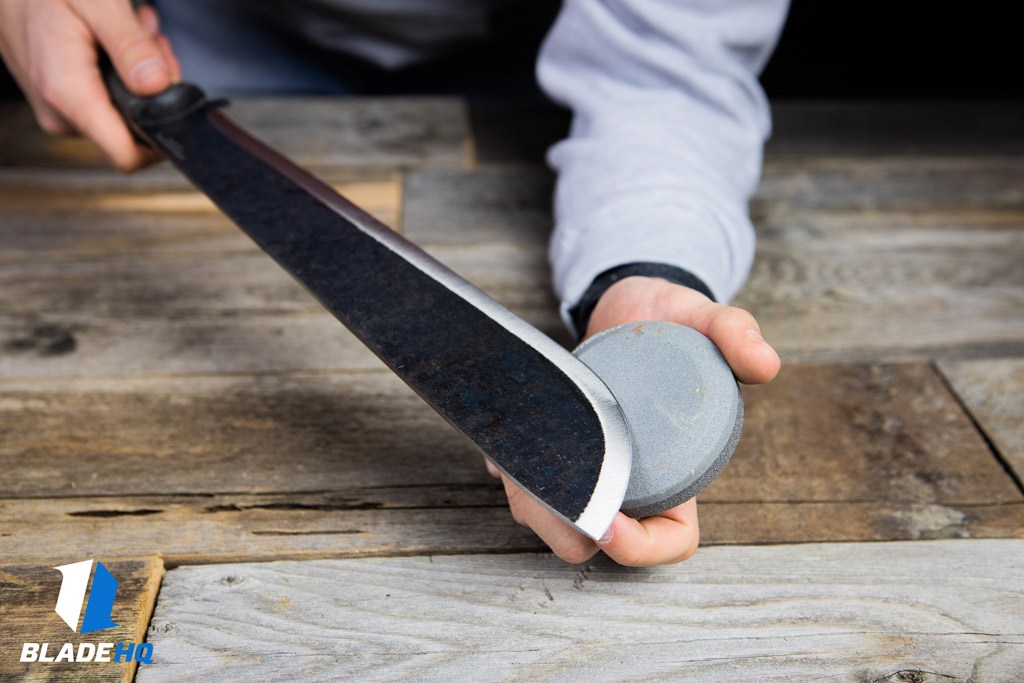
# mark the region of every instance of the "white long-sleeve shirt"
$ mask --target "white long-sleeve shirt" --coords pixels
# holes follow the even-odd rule
[[[555,230],[549,247],[555,286],[566,322],[572,326],[569,312],[600,273],[616,266],[637,261],[677,266],[700,279],[719,302],[731,300],[746,279],[754,254],[754,235],[746,207],[759,179],[763,144],[770,131],[769,108],[757,78],[775,44],[786,15],[788,0],[565,0],[537,60],[539,84],[551,98],[573,109],[571,136],[551,148],[548,160],[558,173],[555,206]],[[221,0],[222,7],[259,7],[310,42],[393,70],[459,49],[468,41],[485,40],[499,11],[548,0],[294,0],[287,4]],[[258,79],[254,86],[273,87],[275,74],[248,61],[241,69],[212,63],[240,50],[237,42],[200,46],[195,33],[238,35],[237,25],[219,28],[210,0],[171,0],[157,5],[186,74],[209,88],[245,90],[244,78]]]

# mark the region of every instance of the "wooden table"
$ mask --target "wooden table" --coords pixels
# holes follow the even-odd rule
[[[747,417],[743,439],[731,464],[699,499],[704,549],[682,566],[643,570],[622,569],[599,557],[581,566],[565,566],[511,519],[500,487],[486,475],[479,455],[166,164],[128,178],[106,169],[88,143],[42,137],[22,107],[0,108],[0,676],[4,680],[127,680],[137,673],[134,664],[20,663],[22,642],[150,642],[155,660],[138,666],[138,681],[377,678],[562,680],[667,679],[1011,680],[1024,669],[1024,113],[1018,105],[778,105],[762,185],[751,207],[760,235],[756,265],[737,303],[752,310],[786,364],[776,382],[744,390]],[[569,343],[556,314],[545,257],[552,178],[541,162],[544,148],[563,134],[568,119],[555,110],[444,99],[242,100],[230,108],[236,118],[559,341]],[[99,558],[120,582],[112,630],[81,636],[52,611],[61,581],[54,565]]]

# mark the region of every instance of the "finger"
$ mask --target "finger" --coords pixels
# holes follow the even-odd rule
[[[491,476],[497,479],[501,478],[500,472],[497,468],[491,461],[484,457],[484,462],[488,472]]]
[[[742,309],[726,306],[719,306],[712,313],[705,329],[701,331],[712,340],[719,348],[739,380],[748,384],[758,384],[770,381],[779,373],[781,361],[777,353],[761,336],[759,326],[751,314]]]
[[[32,109],[39,127],[48,134],[56,136],[71,136],[77,133],[76,127],[55,109],[44,102],[30,91],[25,90],[26,97]]]
[[[171,70],[156,42],[126,0],[76,0],[73,5],[109,56],[116,70],[129,89],[139,95],[149,95],[158,93],[171,85]]]
[[[667,302],[668,308],[666,319],[692,327],[712,340],[722,353],[739,380],[748,384],[766,383],[777,375],[781,366],[781,360],[775,351],[761,335],[758,323],[750,313],[742,309],[715,303],[702,294],[693,290],[676,287]]]
[[[598,547],[593,541],[564,523],[504,476],[503,481],[513,516],[517,522],[532,529],[552,550],[557,556],[567,562],[575,564],[588,560],[598,551]]]
[[[173,83],[181,82],[181,71],[180,64],[174,54],[169,41],[160,31],[159,15],[151,5],[145,5],[137,10],[137,18],[144,29],[155,42],[170,71],[170,78]]]
[[[181,67],[179,61],[173,53],[170,43],[166,36],[160,35],[155,38],[157,45],[170,69],[172,83],[179,83],[181,80]]]
[[[156,38],[160,31],[160,25],[159,16],[155,9],[150,5],[144,5],[136,10],[136,17],[140,25],[152,38]]]
[[[699,545],[699,531],[695,498],[657,516],[636,520],[619,513],[615,519],[610,530],[611,534],[597,544],[606,554],[618,563],[629,566],[648,566],[672,564],[684,561],[693,555]]]
[[[43,14],[38,17],[46,28],[45,36],[36,34],[29,36],[28,44],[37,73],[40,97],[50,107],[57,112],[79,132],[93,140],[116,167],[123,171],[133,170],[153,160],[154,156],[138,147],[120,116],[113,107],[96,67],[96,52],[88,28],[80,18],[70,13]]]

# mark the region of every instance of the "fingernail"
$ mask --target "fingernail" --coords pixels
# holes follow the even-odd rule
[[[755,330],[751,329],[747,331],[747,337],[751,340],[759,343],[763,345],[774,354],[777,356],[778,355],[774,348]]]
[[[162,59],[155,57],[144,60],[136,64],[132,69],[130,73],[130,79],[136,87],[144,88],[154,86],[161,86],[169,79],[169,72]]]
[[[600,545],[604,545],[608,543],[612,540],[614,533],[613,527],[609,527],[609,528],[601,538],[596,542]]]

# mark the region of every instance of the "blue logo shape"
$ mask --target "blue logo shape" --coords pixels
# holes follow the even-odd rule
[[[100,563],[96,562],[96,566],[80,632],[84,634],[117,626],[111,619],[111,615],[119,581]],[[64,575],[55,610],[58,614],[72,630],[77,630],[77,624],[88,586],[93,560],[55,567]]]

